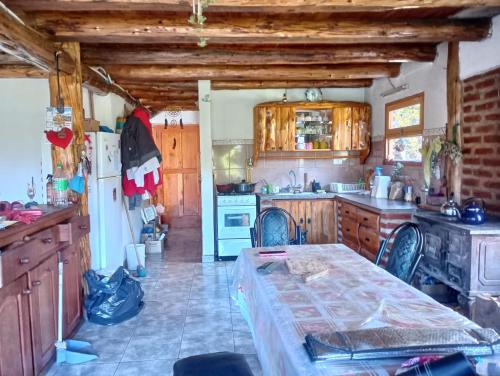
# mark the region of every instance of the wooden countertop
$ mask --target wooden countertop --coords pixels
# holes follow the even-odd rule
[[[24,236],[33,234],[42,230],[60,223],[74,216],[78,206],[74,205],[71,205],[66,208],[59,208],[51,206],[41,205],[40,209],[44,211],[44,214],[31,224],[17,223],[4,229],[0,230],[0,249],[16,241],[22,240]]]

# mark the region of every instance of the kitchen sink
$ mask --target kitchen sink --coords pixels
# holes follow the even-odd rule
[[[283,196],[288,195],[293,195],[297,196],[306,195],[313,195],[318,193],[312,192],[300,192],[296,193],[290,192],[281,192],[279,193],[274,194],[277,195]]]

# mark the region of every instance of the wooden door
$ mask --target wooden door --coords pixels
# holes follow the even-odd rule
[[[337,226],[335,218],[335,204],[334,200],[308,200],[306,207],[306,226],[308,233],[307,239],[309,244],[322,244],[337,243]]]
[[[78,242],[76,244],[69,246],[62,251],[61,255],[63,262],[63,283],[64,287],[63,294],[63,304],[64,308],[63,313],[63,336],[66,338],[72,334],[79,324],[82,317],[82,291],[80,267],[80,252]]]
[[[164,185],[160,190],[157,200],[165,206],[166,212],[164,219],[172,227],[199,227],[201,223],[200,193],[199,144],[199,126],[187,126],[182,129],[177,127],[164,129],[165,128],[157,126],[154,133],[156,142],[162,154],[163,159],[162,166]]]
[[[28,286],[28,277],[24,275],[0,289],[0,375],[5,376],[29,376],[34,375],[31,342],[31,330],[29,316],[29,304],[28,297],[31,292]]]
[[[54,344],[57,339],[58,270],[58,258],[56,253],[44,262],[29,272],[29,281],[32,291],[30,298],[30,314],[32,327],[33,349],[33,354],[36,375],[48,364],[55,352],[55,348]]]

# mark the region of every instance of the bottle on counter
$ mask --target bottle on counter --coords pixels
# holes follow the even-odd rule
[[[53,201],[55,206],[62,207],[68,207],[68,179],[64,173],[61,161],[57,165],[56,171],[52,177],[53,193]]]
[[[49,174],[48,176],[47,174],[46,192],[47,196],[47,202],[46,202],[48,206],[54,205],[54,200],[53,181],[53,175]]]

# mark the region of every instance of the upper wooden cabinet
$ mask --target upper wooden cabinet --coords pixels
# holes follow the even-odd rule
[[[254,160],[264,155],[267,157],[277,152],[282,152],[292,158],[294,154],[301,158],[307,157],[308,153],[315,158],[333,158],[337,155],[344,157],[359,157],[363,163],[370,151],[371,123],[371,108],[369,104],[354,102],[270,102],[257,105],[254,109]]]

